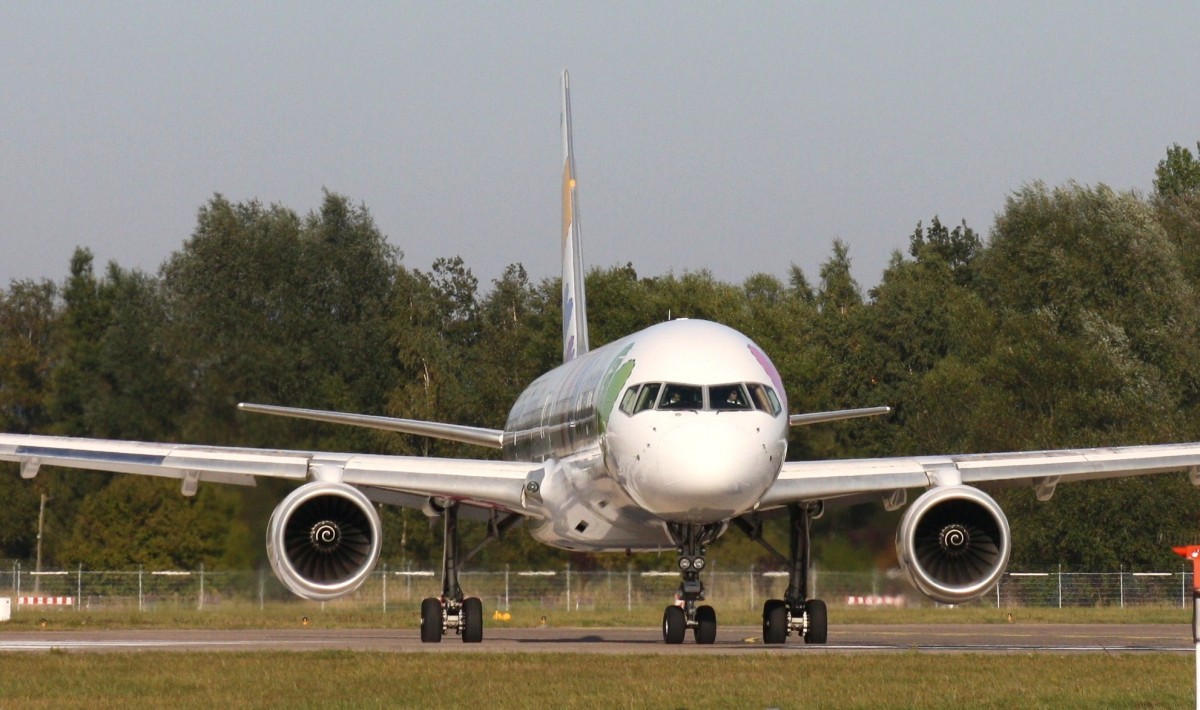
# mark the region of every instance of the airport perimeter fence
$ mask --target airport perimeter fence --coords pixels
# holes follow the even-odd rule
[[[24,607],[71,609],[85,611],[219,609],[223,607],[255,608],[305,602],[288,592],[270,571],[152,570],[101,571],[74,569],[33,572],[28,564],[13,560],[0,570],[0,597],[11,596],[14,612]],[[558,612],[613,611],[659,608],[672,599],[680,580],[675,571],[577,571],[567,566],[555,569],[528,570],[510,568],[460,572],[460,584],[468,595],[481,597],[490,610],[507,611],[514,607]],[[1102,607],[1153,606],[1186,608],[1191,598],[1191,570],[1182,567],[1176,571],[1146,572],[1008,572],[993,590],[972,605],[1002,607]],[[824,599],[830,606],[927,607],[936,605],[911,587],[899,572],[840,572],[814,570],[810,597]],[[356,592],[329,604],[386,611],[416,608],[423,597],[440,594],[439,572],[407,565],[401,570],[382,563]],[[786,573],[749,567],[738,570],[709,568],[703,575],[708,602],[730,608],[760,609],[766,599],[782,597],[787,584]]]

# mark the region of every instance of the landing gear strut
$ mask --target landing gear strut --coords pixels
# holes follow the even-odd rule
[[[828,636],[827,606],[820,599],[808,599],[808,577],[811,567],[811,520],[823,511],[820,502],[788,505],[789,523],[789,554],[785,556],[776,550],[762,538],[761,522],[757,521],[753,524],[742,518],[735,519],[734,523],[751,538],[787,564],[789,583],[783,599],[771,599],[766,601],[763,608],[763,640],[765,644],[783,644],[788,636],[794,633],[810,644],[825,644]]]
[[[465,597],[458,580],[459,567],[490,541],[498,538],[509,528],[521,521],[521,517],[513,514],[498,522],[494,515],[488,522],[488,536],[464,556],[461,551],[458,525],[459,503],[450,501],[441,510],[444,524],[443,531],[442,593],[440,597],[431,597],[421,600],[421,641],[428,643],[436,643],[441,641],[443,635],[452,632],[460,635],[464,643],[479,643],[483,636],[483,609],[481,599],[474,597]]]
[[[710,606],[696,604],[704,600],[704,588],[699,575],[705,567],[706,545],[717,537],[721,527],[714,525],[680,524],[668,524],[668,529],[677,546],[677,564],[682,577],[676,603],[666,608],[663,617],[663,639],[668,644],[681,644],[689,628],[693,630],[695,642],[699,644],[713,644],[716,638],[717,622],[715,610]]]

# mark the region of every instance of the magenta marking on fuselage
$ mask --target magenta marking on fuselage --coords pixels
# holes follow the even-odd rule
[[[752,344],[747,344],[748,348],[770,379],[776,390],[786,413],[787,410],[787,403],[786,394],[780,374],[765,353]]]

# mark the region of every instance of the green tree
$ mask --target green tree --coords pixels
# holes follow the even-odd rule
[[[45,280],[37,282],[27,280],[13,282],[7,292],[0,291],[0,432],[29,433],[44,427],[48,421],[45,398],[55,360],[53,336],[60,311],[55,283]]]
[[[1167,157],[1159,163],[1156,170],[1155,189],[1153,200],[1158,219],[1169,239],[1175,244],[1183,266],[1185,276],[1191,284],[1200,283],[1200,161],[1187,149],[1176,145],[1168,150]],[[1200,153],[1200,143],[1196,146]]]
[[[194,236],[162,268],[172,316],[171,342],[191,400],[182,430],[187,439],[223,443],[326,446],[368,445],[370,436],[345,427],[329,427],[276,418],[238,416],[235,406],[239,400],[375,412],[383,410],[383,396],[394,369],[388,330],[398,255],[377,229],[365,207],[353,207],[345,197],[327,192],[321,209],[303,219],[283,206],[264,207],[258,202],[235,204],[218,195],[200,209]]]
[[[391,333],[402,376],[388,394],[388,411],[394,416],[477,425],[496,418],[484,415],[476,405],[473,384],[476,374],[470,370],[468,356],[477,342],[481,329],[477,296],[477,280],[459,257],[436,260],[430,272],[403,269],[399,272]],[[404,437],[410,443],[400,450],[425,455],[449,455],[463,451],[464,445],[422,437]]]
[[[1200,162],[1188,148],[1174,144],[1167,151],[1167,156],[1156,166],[1154,185],[1156,193],[1161,196],[1182,196],[1200,191]],[[1197,142],[1197,149],[1200,154],[1200,142]]]
[[[849,247],[840,239],[834,239],[832,257],[820,266],[821,285],[816,298],[818,307],[822,313],[841,315],[846,315],[853,309],[862,305],[863,301],[860,286],[851,274],[851,261],[849,255]]]
[[[244,554],[247,532],[238,517],[238,498],[217,486],[201,486],[194,499],[181,496],[176,482],[132,476],[118,476],[102,491],[88,497],[79,508],[70,537],[60,546],[58,558],[63,563],[78,562],[92,569],[126,569],[139,565],[152,569],[194,569],[202,563],[209,567],[248,567],[251,560]]]

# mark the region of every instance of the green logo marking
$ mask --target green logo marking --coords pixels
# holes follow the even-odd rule
[[[600,421],[600,432],[606,431],[611,413],[635,366],[636,360],[622,361],[635,344],[631,342],[621,350],[609,365],[602,379],[597,405]]]

